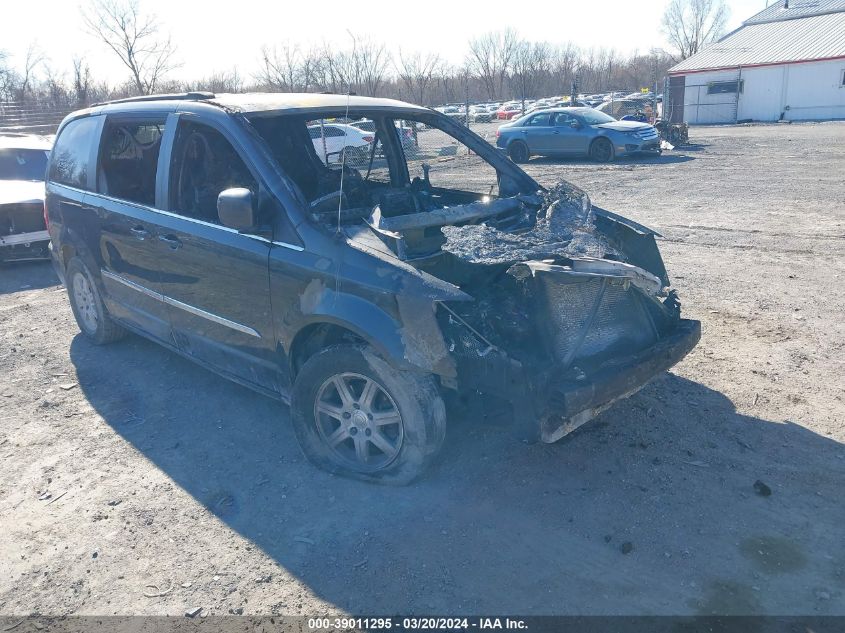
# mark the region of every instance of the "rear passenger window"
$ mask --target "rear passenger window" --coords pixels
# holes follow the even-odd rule
[[[89,161],[99,121],[98,117],[87,117],[69,122],[64,128],[55,143],[51,156],[49,175],[49,180],[62,184],[88,190]]]
[[[205,125],[182,120],[179,124],[172,154],[172,162],[170,170],[170,209],[181,215],[219,224],[217,209],[217,196],[224,190],[237,187],[249,189],[256,196],[258,192],[258,184],[244,162],[230,143],[219,131]]]
[[[165,122],[164,118],[151,120],[118,121],[108,120],[103,134],[97,178],[97,190],[101,193],[117,198],[150,206],[155,205],[155,190],[158,159]]]
[[[551,113],[541,113],[531,118],[528,123],[529,126],[550,126],[550,121]]]

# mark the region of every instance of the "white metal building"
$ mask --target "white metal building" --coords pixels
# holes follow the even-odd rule
[[[676,122],[685,121],[691,124],[732,123],[739,121],[786,121],[845,119],[845,0],[778,0],[774,4],[744,22],[742,26],[669,70],[669,93],[666,98],[669,117]]]

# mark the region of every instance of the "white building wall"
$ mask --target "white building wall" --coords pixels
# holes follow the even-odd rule
[[[691,124],[733,123],[737,120],[748,120],[770,122],[780,120],[782,113],[784,119],[793,121],[812,120],[845,119],[845,88],[841,84],[845,67],[845,60],[836,60],[725,70],[687,74],[685,79],[684,120]],[[732,81],[740,77],[744,81],[743,92],[738,96],[731,93],[707,95],[707,84],[711,82]]]
[[[708,94],[708,84],[712,82],[735,81],[739,72],[735,69],[729,70],[695,73],[686,75],[685,79],[684,100],[684,119],[688,124],[736,123],[736,94]]]
[[[786,65],[742,69],[740,74],[743,84],[743,90],[739,96],[739,103],[737,120],[770,121],[778,121],[783,110],[782,104],[784,81]]]
[[[784,107],[789,106],[784,117],[787,121],[845,119],[845,87],[841,86],[843,72],[845,72],[845,59],[832,61],[785,65],[786,79],[784,93]]]

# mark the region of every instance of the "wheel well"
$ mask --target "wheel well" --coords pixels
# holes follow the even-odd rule
[[[290,361],[291,379],[294,379],[306,361],[325,347],[345,343],[367,343],[365,339],[348,329],[338,325],[327,323],[316,323],[307,326],[297,333],[291,345],[289,357]]]
[[[61,260],[65,268],[72,257],[76,256],[76,251],[75,247],[69,244],[66,244],[61,247]]]

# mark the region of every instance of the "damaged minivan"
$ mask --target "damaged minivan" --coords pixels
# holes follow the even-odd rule
[[[48,172],[46,208],[54,263],[67,286],[72,311],[83,334],[97,344],[115,341],[131,330],[257,391],[290,403],[293,428],[306,457],[323,469],[372,481],[406,483],[418,476],[436,456],[445,438],[447,402],[476,411],[505,412],[516,437],[528,441],[554,442],[682,359],[700,339],[700,322],[684,319],[650,229],[592,205],[587,194],[564,182],[545,189],[478,135],[436,111],[392,100],[342,95],[193,93],[137,98],[99,105],[69,115],[60,127]],[[349,127],[365,132],[346,136]]]

